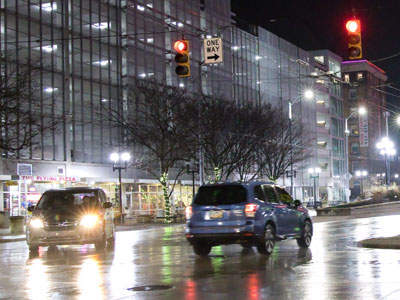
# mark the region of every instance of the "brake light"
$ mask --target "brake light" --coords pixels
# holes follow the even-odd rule
[[[257,210],[259,206],[257,204],[249,203],[251,204],[246,204],[245,209],[245,213],[246,217],[254,217]]]
[[[192,206],[187,206],[185,210],[186,218],[187,220],[190,219],[193,213],[192,212]]]

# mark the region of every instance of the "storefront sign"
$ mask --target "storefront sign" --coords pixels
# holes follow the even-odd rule
[[[21,176],[31,176],[32,174],[32,164],[26,164],[18,163],[17,166],[17,174]]]
[[[369,143],[368,128],[368,116],[360,116],[359,119],[359,131],[360,147],[368,147]]]
[[[80,178],[74,177],[56,177],[38,176],[20,176],[20,180],[24,180],[41,181],[45,181],[64,182],[79,182],[80,180]]]

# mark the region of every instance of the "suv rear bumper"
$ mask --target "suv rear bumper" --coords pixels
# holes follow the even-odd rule
[[[191,234],[187,233],[186,238],[191,245],[197,242],[206,243],[212,245],[230,244],[245,243],[254,243],[259,239],[254,233],[250,232],[246,233],[244,232],[242,233],[235,233],[213,234]]]
[[[260,236],[257,235],[254,229],[254,224],[250,225],[232,228],[233,227],[203,227],[190,227],[186,229],[186,239],[192,244],[198,242],[207,243],[211,245],[231,244],[244,243],[254,243],[259,240]]]

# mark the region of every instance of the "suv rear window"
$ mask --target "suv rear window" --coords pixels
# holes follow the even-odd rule
[[[198,193],[196,196],[194,203],[198,205],[221,205],[241,203],[246,201],[246,190],[241,186],[204,186],[200,188]]]

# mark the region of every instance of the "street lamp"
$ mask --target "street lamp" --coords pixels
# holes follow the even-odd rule
[[[390,157],[396,154],[396,150],[394,148],[394,144],[387,136],[385,137],[384,137],[378,142],[376,146],[377,146],[378,150],[380,150],[380,154],[384,156],[385,162],[386,173],[387,175],[385,178],[385,183],[386,185],[390,185]]]
[[[290,143],[292,143],[292,106],[303,98],[307,100],[313,99],[314,95],[314,94],[313,90],[309,89],[305,90],[303,94],[293,100],[293,101],[289,99],[288,101],[289,107],[288,111],[289,115],[289,133]],[[290,175],[291,187],[290,191],[293,198],[294,196],[294,184],[293,179],[294,175],[293,168],[293,145],[290,145]]]
[[[349,195],[350,197],[349,188],[349,182],[350,178],[349,169],[349,157],[348,144],[348,140],[350,132],[348,128],[348,121],[353,115],[357,113],[360,116],[366,115],[367,111],[365,107],[359,107],[358,110],[353,111],[346,119],[345,117],[345,181],[346,191],[345,195],[347,204],[349,201]]]
[[[360,180],[360,193],[362,197],[363,194],[363,179],[367,177],[368,173],[366,170],[357,170],[355,173],[355,174]]]
[[[122,205],[122,190],[121,175],[121,171],[127,169],[127,164],[130,159],[130,155],[127,151],[121,154],[114,152],[110,155],[110,159],[113,163],[113,172],[118,169],[119,177],[119,201],[120,207],[121,221],[122,223],[122,216],[123,212]]]
[[[318,196],[317,183],[317,179],[319,178],[319,174],[321,171],[322,170],[318,167],[314,167],[316,168],[309,168],[308,171],[310,175],[310,178],[314,180],[314,209],[318,208],[317,207]]]
[[[186,168],[187,174],[191,174],[192,176],[192,186],[193,192],[192,190],[193,196],[193,200],[195,196],[195,174],[199,172],[199,164],[195,163],[188,162],[187,164],[186,162]]]

